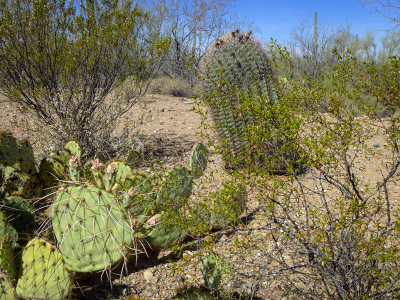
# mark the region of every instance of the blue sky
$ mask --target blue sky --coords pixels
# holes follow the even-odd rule
[[[254,21],[256,25],[262,29],[262,33],[256,35],[262,37],[269,42],[271,36],[280,43],[290,39],[289,35],[292,28],[298,24],[298,21],[307,17],[313,19],[315,11],[318,15],[318,20],[324,20],[328,24],[338,25],[341,23],[345,24],[347,22],[351,24],[351,33],[358,34],[361,39],[368,29],[376,32],[376,43],[386,33],[380,30],[383,30],[392,28],[387,19],[377,13],[370,14],[375,5],[366,5],[364,9],[361,4],[354,0],[313,0],[309,1],[289,0],[236,0],[236,6],[235,11],[241,20],[245,15],[248,20]]]

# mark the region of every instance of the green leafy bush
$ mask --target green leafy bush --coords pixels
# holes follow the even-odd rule
[[[230,169],[230,174],[238,181],[251,187],[255,193],[251,214],[253,221],[250,226],[232,225],[243,238],[232,241],[231,253],[237,262],[231,264],[237,275],[246,277],[256,285],[260,291],[267,289],[279,289],[283,296],[294,296],[301,299],[391,299],[399,296],[399,281],[400,271],[399,220],[396,184],[399,180],[400,153],[399,149],[400,119],[394,116],[388,119],[378,119],[374,106],[364,102],[366,82],[371,85],[378,97],[389,96],[396,100],[395,93],[388,93],[397,89],[397,72],[387,72],[385,83],[367,81],[376,77],[378,72],[366,67],[349,53],[337,57],[338,63],[333,68],[334,72],[322,75],[316,81],[308,78],[299,81],[289,80],[287,85],[282,87],[282,93],[277,110],[282,130],[292,147],[302,148],[298,161],[307,167],[304,173],[289,172],[286,176],[276,176],[252,163],[245,165],[246,172]],[[252,141],[260,142],[271,137],[267,131],[252,126]],[[270,121],[264,109],[252,109],[253,116],[261,123]],[[207,114],[200,106],[196,109],[203,117],[203,124],[208,133],[216,129],[207,125]],[[254,97],[243,104],[244,108],[257,107],[260,98]],[[279,59],[290,61],[290,55],[283,49],[278,49]],[[317,108],[324,102],[328,103],[330,113],[323,113]],[[393,59],[387,66],[388,70],[396,70],[397,60]],[[210,142],[218,150],[223,150],[222,144],[217,144]]]

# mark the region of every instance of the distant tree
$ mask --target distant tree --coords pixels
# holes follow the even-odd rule
[[[188,57],[192,59],[196,58],[200,60],[203,56],[208,45],[217,38],[229,31],[239,28],[243,30],[259,30],[246,20],[238,21],[238,17],[231,12],[234,7],[235,0],[163,0],[159,1],[139,0],[140,6],[152,12],[157,20],[162,36],[171,38],[171,45],[163,69],[164,73],[173,78],[182,76],[187,77],[194,76],[184,67]]]
[[[365,5],[369,5],[375,3],[379,4],[380,8],[379,7],[375,7],[372,11],[380,14],[389,20],[390,23],[393,24],[393,30],[397,29],[400,25],[400,2],[399,0],[395,1],[389,0],[367,0],[369,1],[361,0],[356,0],[360,3],[365,7]]]
[[[375,42],[375,35],[371,30],[367,30],[365,37],[361,40],[359,44],[361,52],[361,59],[365,61],[372,62],[376,62],[377,56],[377,46]]]
[[[323,21],[318,21],[314,18],[314,23],[309,17],[299,21],[298,25],[293,28],[290,34],[291,39],[288,43],[288,48],[293,58],[294,68],[299,72],[309,74],[313,79],[318,77],[325,62],[330,60],[331,54],[331,50],[337,46],[342,47],[339,42],[345,47],[346,41],[350,35],[350,24],[341,24],[338,26],[328,25]]]
[[[381,40],[382,45],[382,49],[378,52],[378,57],[380,62],[386,63],[390,57],[395,55],[399,56],[400,54],[400,30],[395,30],[397,31],[388,32]]]
[[[0,92],[23,110],[29,112],[41,124],[48,129],[52,138],[62,143],[73,138],[90,154],[101,141],[109,138],[116,125],[117,119],[136,103],[145,90],[144,81],[148,81],[159,64],[159,59],[169,46],[169,40],[160,39],[156,36],[150,41],[144,41],[143,29],[150,16],[128,0],[120,2],[116,0],[99,1],[95,0],[77,5],[76,1],[62,0],[0,0]]]

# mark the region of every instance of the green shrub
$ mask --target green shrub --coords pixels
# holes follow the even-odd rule
[[[230,255],[235,256],[231,264],[236,273],[246,277],[262,291],[264,285],[274,289],[278,286],[284,295],[304,299],[393,299],[399,296],[400,223],[395,188],[399,180],[400,152],[400,118],[394,116],[384,121],[376,117],[376,107],[365,103],[365,83],[362,79],[374,78],[375,73],[356,60],[349,52],[342,56],[338,56],[338,63],[330,74],[323,74],[316,80],[290,81],[290,88],[284,89],[280,101],[280,120],[284,126],[282,132],[289,136],[293,147],[301,147],[302,151],[299,160],[308,167],[306,173],[300,174],[293,172],[285,176],[276,176],[250,163],[246,167],[247,172],[230,170],[230,174],[238,181],[251,187],[255,192],[251,215],[253,222],[246,226],[232,226],[244,238],[234,240],[230,245]],[[375,90],[395,91],[397,87],[397,72],[391,72],[383,86],[375,86]],[[253,129],[254,142],[269,139],[267,131]],[[269,120],[264,110],[251,110],[261,123]],[[206,113],[198,106],[197,110],[203,117],[203,123],[208,134],[215,129],[207,125]],[[329,113],[321,113],[318,107],[327,100]],[[276,52],[290,60],[290,56],[281,48]],[[216,144],[209,140],[217,150],[221,150],[221,144]],[[378,134],[382,139],[378,145],[374,139]],[[395,69],[396,61],[387,67]],[[249,100],[248,106],[256,105]],[[366,116],[359,118],[360,111]]]

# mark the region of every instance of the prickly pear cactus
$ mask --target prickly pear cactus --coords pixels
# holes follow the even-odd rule
[[[217,255],[211,252],[204,254],[201,258],[201,270],[203,274],[205,282],[211,290],[217,290],[221,288],[222,283],[229,275],[229,266]]]
[[[4,271],[0,270],[0,300],[17,300],[18,298],[16,294],[14,285],[10,279]]]
[[[0,132],[0,164],[7,165],[5,166],[10,166],[16,163],[20,157],[20,154],[17,141],[12,135],[11,133],[5,132]]]
[[[16,264],[17,259],[15,259],[13,251],[14,243],[13,237],[7,234],[3,235],[0,239],[0,268],[5,271],[8,276],[8,277],[13,279],[17,278],[17,274],[18,270]]]
[[[78,143],[74,141],[69,141],[64,148],[67,151],[73,156],[77,156],[80,159],[82,156],[82,152],[80,147]]]
[[[182,206],[190,195],[192,190],[193,182],[192,177],[190,173],[186,168],[177,166],[168,172],[164,178],[160,186],[156,197],[157,201],[161,208],[174,208],[174,206]]]
[[[39,171],[39,179],[43,185],[47,188],[51,188],[55,187],[58,183],[58,179],[62,179],[65,175],[65,169],[66,165],[55,159],[49,158],[45,159],[43,159],[40,164]]]
[[[19,162],[20,168],[22,172],[29,175],[33,175],[37,172],[36,170],[34,154],[32,146],[27,140],[22,140],[24,141],[20,141],[19,146],[20,157]]]
[[[127,154],[125,158],[125,162],[129,167],[134,168],[138,167],[140,165],[141,157],[141,148],[139,147],[136,149],[131,149]]]
[[[181,242],[187,237],[187,233],[174,224],[169,223],[173,219],[177,217],[177,212],[173,211],[166,212],[162,212],[150,218],[147,224],[151,226],[151,230],[146,238],[146,239],[152,250],[158,250],[171,247],[177,242]]]
[[[9,223],[5,214],[1,211],[0,212],[0,237],[7,235],[11,237],[13,242],[13,247],[14,247],[18,239],[18,233],[13,226]]]
[[[134,217],[140,222],[144,222],[151,214],[155,209],[154,205],[154,201],[153,188],[149,180],[144,174],[132,176],[122,179],[115,184],[113,188],[113,192],[116,192],[123,197],[123,206],[128,209],[132,217]]]
[[[22,172],[20,165],[17,161],[14,165],[5,167],[5,176],[6,182],[5,193],[9,195],[15,194],[26,195],[30,194],[32,190],[32,184],[35,178],[29,175]]]
[[[33,225],[35,217],[34,215],[34,211],[31,205],[28,200],[22,197],[18,196],[12,196],[5,198],[2,202],[2,210],[6,216],[12,226],[19,232],[23,232],[29,227]]]
[[[51,214],[54,231],[58,242],[58,246],[68,267],[69,270],[79,272],[88,272],[100,270],[107,268],[125,258],[128,248],[133,243],[133,234],[130,222],[130,217],[129,213],[123,206],[122,201],[113,194],[92,185],[78,185],[65,188],[59,190],[52,206]]]
[[[71,160],[72,155],[69,151],[63,150],[52,153],[49,156],[51,159],[56,161],[65,166],[68,165],[70,158]]]
[[[61,255],[51,243],[43,239],[33,239],[26,246],[22,254],[22,273],[17,283],[16,292],[19,297],[27,299],[37,298],[40,299],[52,299],[57,300],[66,298],[72,290],[73,279],[71,273],[67,271],[66,266]]]
[[[205,145],[201,143],[196,143],[198,144],[195,144],[192,150],[190,162],[190,166],[191,174],[193,178],[198,178],[203,175],[204,172],[207,166],[208,154],[208,153],[207,149]]]

